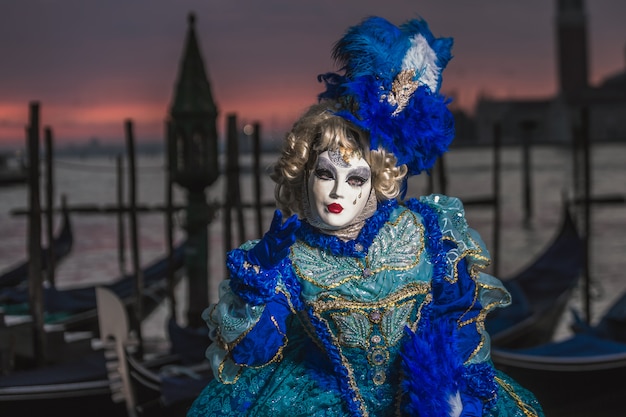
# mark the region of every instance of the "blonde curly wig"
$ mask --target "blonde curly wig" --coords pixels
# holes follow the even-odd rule
[[[297,120],[285,137],[280,158],[273,167],[271,177],[276,184],[275,195],[277,205],[287,216],[296,213],[302,217],[303,212],[302,201],[302,192],[306,186],[305,181],[307,174],[315,165],[318,155],[327,150],[341,150],[365,159],[371,167],[372,177],[372,186],[378,201],[396,198],[400,191],[402,182],[407,172],[407,165],[396,166],[396,157],[383,149],[369,150],[369,135],[334,113],[335,102],[327,101],[310,107],[301,118]]]

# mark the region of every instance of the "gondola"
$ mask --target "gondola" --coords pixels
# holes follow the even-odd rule
[[[588,417],[611,417],[624,414],[623,394],[626,390],[626,309],[626,294],[622,294],[614,303],[596,325],[590,326],[584,322],[576,311],[572,309],[574,335],[565,339],[557,341],[548,340],[538,345],[521,347],[492,345],[491,356],[496,367],[505,372],[535,394],[542,405],[547,416]],[[574,253],[571,261],[584,258],[582,254]],[[529,334],[530,338],[536,340],[545,338]]]
[[[44,289],[45,330],[50,342],[62,345],[68,334],[97,334],[98,326],[96,295],[96,286],[60,290],[50,287]],[[16,360],[27,363],[34,361],[33,342],[33,331],[28,312],[28,289],[7,288],[2,293],[2,300],[7,311],[20,312],[24,314],[4,317],[4,325],[0,327],[0,333],[8,335],[12,339],[11,354]],[[141,292],[142,310],[139,320],[145,319],[168,295],[169,283],[168,279],[170,264],[169,255],[156,260],[142,270],[143,280],[143,287]],[[108,284],[102,286],[109,289],[121,298],[129,314],[135,315],[134,310],[136,303],[134,278],[130,275],[126,275]],[[184,262],[185,243],[181,243],[173,250],[171,265],[175,280],[179,278]],[[58,355],[65,356],[66,352],[62,348]],[[56,349],[50,356],[55,357]]]
[[[87,414],[91,416],[105,416],[124,415],[124,409],[122,405],[112,402],[109,383],[106,377],[107,370],[103,350],[92,350],[77,354],[73,360],[52,365],[14,372],[4,376],[0,376],[0,409],[3,415],[9,416],[28,415],[38,415],[43,411],[48,410],[47,414],[71,417],[78,417]]]
[[[62,357],[57,358],[58,362],[30,369],[15,370],[5,375],[0,375],[0,409],[8,415],[30,415],[29,410],[38,411],[45,409],[53,409],[63,416],[84,415],[86,409],[93,416],[107,416],[124,414],[124,406],[111,401],[111,390],[107,376],[107,367],[106,352],[99,342],[96,291],[96,286],[81,289],[67,290],[56,302],[76,303],[70,309],[75,312],[53,325],[47,325],[63,335],[88,335],[86,340],[70,340],[66,337],[62,350]],[[168,255],[157,260],[143,270],[144,280],[144,288],[142,292],[144,311],[144,317],[166,298],[167,293]],[[134,304],[134,287],[131,277],[126,276],[104,287],[117,296],[127,315],[132,311]],[[178,271],[182,268],[185,245],[181,244],[174,249],[173,264],[174,271]],[[97,328],[95,333],[83,330]],[[4,331],[11,331],[10,327],[5,327]],[[30,326],[18,326],[22,328],[30,328]]]
[[[60,232],[56,236],[53,241],[52,248],[55,261],[59,263],[70,254],[73,244],[73,230],[68,212],[65,209],[62,213],[63,220]],[[13,287],[25,283],[27,279],[29,271],[29,266],[28,259],[20,262],[0,275],[0,291],[2,288]],[[46,272],[48,265],[48,258],[51,247],[46,247],[41,249],[41,256],[42,270]]]
[[[142,360],[131,352],[127,352],[126,358],[129,374],[129,384],[135,395],[135,410],[138,417],[166,417],[183,416],[201,392],[213,378],[213,373],[208,361],[204,357],[205,346],[210,342],[206,333],[193,349],[202,354],[202,359],[191,362],[185,361],[185,354],[172,349],[166,354],[150,360]],[[185,336],[191,336],[192,340],[197,338],[200,333],[192,330]]]
[[[199,329],[191,329],[179,326],[172,317],[168,322],[170,348],[166,351],[149,354],[138,354],[133,337],[129,334],[128,318],[122,302],[115,294],[102,288],[97,291],[100,335],[110,353],[107,356],[109,363],[108,368],[116,371],[108,374],[113,400],[124,404],[128,415],[152,417],[167,417],[184,416],[190,405],[212,378],[212,371],[204,357],[204,353],[209,344],[208,329],[204,326]]]
[[[623,343],[626,343],[626,292],[619,296],[606,312],[594,326],[588,325],[580,316],[576,311],[572,311],[573,315],[573,319],[572,330],[576,333],[590,334],[597,337]]]
[[[507,279],[503,279],[503,284],[512,295],[512,304],[508,307],[494,310],[486,318],[486,328],[490,335],[492,345],[505,348],[523,348],[539,345],[550,341],[565,309],[571,294],[578,282],[584,267],[584,241],[580,236],[569,208],[564,205],[562,223],[558,234],[543,253],[519,274]]]
[[[89,330],[93,331],[97,330],[97,322],[95,285],[76,288],[58,289],[54,287],[47,287],[43,289],[44,310],[46,314],[46,323],[53,325],[62,326],[64,330],[85,331]],[[166,279],[170,262],[168,256],[164,256],[146,267],[141,271],[143,279],[142,299],[143,315],[147,316],[165,298],[168,284]],[[29,297],[27,288],[5,288],[0,293],[0,305],[3,305],[7,312],[27,314]],[[100,285],[111,290],[123,299],[129,309],[134,305],[135,281],[131,274],[127,274],[107,284]],[[175,273],[183,267],[185,246],[183,242],[175,248],[172,255],[172,262],[171,267]]]
[[[23,185],[27,183],[28,179],[29,171],[23,159],[17,156],[13,156],[7,153],[0,153],[0,187],[4,187],[18,185]]]
[[[536,395],[548,416],[587,417],[611,417],[624,414],[624,394],[626,387],[626,341],[617,339],[611,339],[611,334],[605,332],[604,325],[600,325],[583,330],[564,340],[524,349],[512,349],[492,348],[492,360],[497,368],[507,373]],[[623,297],[613,307],[617,308],[624,301]]]

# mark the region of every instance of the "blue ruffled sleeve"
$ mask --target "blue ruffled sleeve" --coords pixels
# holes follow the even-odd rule
[[[500,280],[483,272],[490,262],[490,256],[480,235],[468,226],[462,202],[457,198],[440,195],[432,195],[420,198],[438,214],[440,229],[447,259],[446,264],[445,279],[438,289],[433,287],[433,300],[437,315],[448,316],[456,320],[459,331],[459,348],[465,363],[480,363],[490,359],[490,338],[484,327],[484,321],[489,311],[495,308],[508,306],[511,302],[511,297]]]
[[[210,362],[216,379],[224,383],[235,383],[243,366],[262,366],[279,358],[286,343],[286,322],[289,315],[295,311],[293,300],[297,300],[299,295],[294,285],[290,261],[286,259],[275,269],[265,270],[248,262],[245,251],[254,246],[255,241],[251,241],[228,253],[227,264],[231,279],[221,282],[219,302],[210,306],[202,315],[209,328],[209,336],[214,341],[207,350],[206,355]]]
[[[432,195],[407,202],[407,206],[421,215],[426,229],[429,258],[433,266],[433,276],[431,281],[432,301],[428,308],[428,313],[416,333],[409,332],[409,337],[403,347],[403,365],[412,376],[404,381],[404,387],[410,394],[406,409],[424,416],[439,416],[442,410],[450,410],[446,415],[469,416],[479,416],[495,404],[498,389],[495,379],[494,369],[490,360],[490,339],[484,328],[484,321],[487,314],[493,308],[507,306],[510,302],[510,296],[500,281],[481,271],[489,265],[490,258],[483,242],[475,231],[468,227],[461,200],[440,195]],[[454,412],[456,402],[461,403],[461,409]]]

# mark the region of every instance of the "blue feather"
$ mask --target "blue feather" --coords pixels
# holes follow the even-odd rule
[[[406,328],[407,338],[403,345],[402,358],[402,368],[404,376],[401,385],[405,398],[402,409],[409,415],[417,415],[421,417],[440,417],[449,415],[450,408],[449,399],[459,391],[458,383],[461,379],[463,365],[454,351],[454,340],[452,336],[451,324],[446,321],[438,321],[439,326],[432,326],[417,334]]]
[[[344,106],[337,114],[369,133],[371,138],[371,149],[383,148],[395,155],[399,165],[407,165],[409,175],[415,175],[432,167],[439,156],[446,152],[454,137],[454,119],[448,108],[449,101],[437,92],[441,83],[441,72],[451,58],[452,38],[435,38],[424,19],[415,19],[397,27],[381,17],[371,17],[348,30],[335,46],[332,54],[342,67],[343,75],[332,73],[322,75],[317,78],[326,84],[326,91],[319,95],[320,100],[327,99],[336,100]],[[437,74],[437,87],[432,91],[433,85],[420,84],[402,110],[396,113],[397,106],[386,99],[391,92],[394,80],[402,69],[404,59],[415,36],[422,36],[433,50],[422,56],[418,54],[417,61],[423,58],[430,75]],[[415,68],[419,80],[421,68]],[[432,55],[433,51],[436,56],[433,63]]]
[[[367,75],[383,75],[387,77],[389,73],[395,75],[400,69],[399,65],[401,62],[409,42],[400,29],[381,17],[372,17],[363,21],[360,25],[350,28],[341,40],[336,43],[333,52],[333,56],[342,66],[348,78],[356,78]]]

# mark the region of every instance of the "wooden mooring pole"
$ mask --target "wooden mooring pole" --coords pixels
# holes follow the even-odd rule
[[[55,287],[55,272],[56,266],[55,251],[53,246],[54,238],[54,185],[53,152],[53,136],[51,127],[45,127],[45,144],[46,166],[46,206],[48,210],[46,211],[47,240],[49,248],[47,258],[46,278],[51,287]]]
[[[253,133],[253,144],[252,148],[253,154],[253,170],[254,192],[255,198],[253,202],[256,216],[256,224],[257,228],[256,232],[259,239],[263,235],[264,231],[263,225],[262,206],[261,197],[262,199],[261,179],[262,175],[260,163],[261,148],[260,141],[260,123],[255,123]]]
[[[447,195],[447,185],[448,183],[446,166],[445,161],[445,156],[443,153],[438,159],[436,163],[437,173],[439,184],[439,192],[444,195]]]
[[[535,121],[530,120],[526,120],[521,123],[522,131],[522,139],[523,189],[524,227],[530,227],[530,225],[533,214],[532,183],[531,172],[532,167],[531,154],[532,135],[536,125]]]
[[[588,108],[584,107],[580,110],[581,123],[580,132],[582,145],[583,171],[583,195],[584,199],[583,210],[584,241],[585,247],[584,254],[585,258],[584,267],[584,285],[583,300],[585,312],[585,316],[587,324],[591,324],[592,320],[591,303],[591,236],[592,232],[591,221],[591,185],[592,181],[591,174],[591,154],[592,150],[589,129],[589,115]]]
[[[132,120],[127,120],[125,124],[126,141],[129,164],[129,203],[130,209],[129,213],[131,245],[132,273],[135,279],[135,307],[133,324],[133,328],[136,332],[139,343],[140,354],[143,354],[143,340],[141,331],[141,327],[143,308],[142,302],[143,282],[143,274],[141,268],[139,242],[138,230],[139,230],[136,208],[137,194],[135,152],[135,144]]]
[[[124,206],[124,193],[125,189],[124,184],[124,170],[122,157],[119,154],[116,158],[117,191],[117,206],[121,209],[117,213],[118,247],[118,263],[120,273],[123,277],[126,273],[126,242],[125,219],[124,212],[121,210]]]
[[[434,193],[446,195],[447,191],[447,186],[448,182],[444,155],[442,154],[435,162],[432,168],[428,171],[427,176],[427,187],[426,194],[430,195]]]
[[[41,215],[40,192],[40,165],[39,156],[40,126],[40,106],[38,102],[30,102],[29,124],[27,131],[27,145],[29,162],[28,191],[29,197],[28,250],[29,256],[28,271],[29,297],[32,320],[33,350],[36,363],[41,366],[47,362],[47,356],[46,337],[44,329],[44,310],[41,247]]]
[[[234,114],[229,114],[227,120],[227,142],[226,147],[227,153],[226,172],[227,178],[226,193],[224,207],[224,242],[226,250],[232,249],[245,241],[245,226],[243,216],[243,208],[241,203],[240,182],[239,151],[239,139],[237,125],[237,116]],[[233,243],[232,230],[232,210],[236,209],[237,219],[238,243]]]

